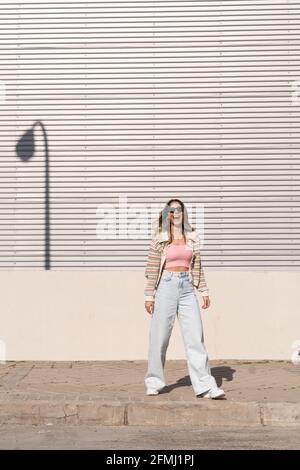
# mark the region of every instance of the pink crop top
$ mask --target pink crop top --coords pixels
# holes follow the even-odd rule
[[[187,245],[176,245],[172,244],[167,246],[166,259],[165,269],[166,269],[177,266],[182,266],[188,268],[193,255],[193,248]]]

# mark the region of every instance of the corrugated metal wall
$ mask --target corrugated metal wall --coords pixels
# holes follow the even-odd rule
[[[268,0],[198,1],[55,1],[41,2],[25,0],[21,2],[3,1],[0,7],[0,124],[0,221],[1,268],[43,268],[45,260],[45,170],[45,137],[49,164],[49,227],[51,268],[101,268],[144,267],[149,238],[102,239],[97,236],[98,210],[105,203],[118,204],[119,194],[126,196],[129,204],[135,203],[143,216],[153,202],[163,204],[170,196],[178,196],[188,204],[202,204],[205,212],[205,242],[203,254],[206,267],[236,267],[273,269],[299,266],[299,137],[300,109],[295,97],[295,81],[299,80],[300,22],[300,2]],[[29,133],[35,122],[34,134]],[[35,147],[31,157],[33,138]]]

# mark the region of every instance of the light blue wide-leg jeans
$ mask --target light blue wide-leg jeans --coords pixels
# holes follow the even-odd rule
[[[213,388],[218,388],[215,379],[211,374],[207,351],[205,347],[201,312],[196,292],[194,287],[189,279],[188,271],[184,272],[175,272],[164,270],[157,288],[155,296],[154,308],[151,319],[149,338],[148,363],[148,369],[144,378],[145,386],[155,390],[160,390],[166,386],[164,371],[167,350],[176,315],[178,318],[186,352],[188,369],[191,381],[195,395],[201,394]]]

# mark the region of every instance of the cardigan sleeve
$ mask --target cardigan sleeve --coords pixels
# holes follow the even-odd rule
[[[161,253],[158,246],[158,242],[153,238],[150,243],[146,265],[145,270],[145,277],[146,279],[144,292],[146,301],[154,301],[155,293],[155,287],[157,279],[159,272],[161,257]]]
[[[191,268],[194,282],[194,285],[199,292],[200,292],[201,296],[209,296],[209,290],[206,282],[205,275],[202,264],[200,248],[200,244],[197,240],[196,244],[194,256],[192,262]]]

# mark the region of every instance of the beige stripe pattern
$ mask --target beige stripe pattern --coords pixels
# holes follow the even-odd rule
[[[145,287],[145,300],[154,301],[155,295],[155,291],[160,279],[160,268],[162,260],[163,249],[165,244],[154,238],[150,243],[145,271],[146,282]],[[209,291],[206,282],[201,260],[200,245],[199,238],[192,242],[193,252],[193,256],[190,265],[190,270],[194,287],[200,292],[202,296],[207,296]]]

